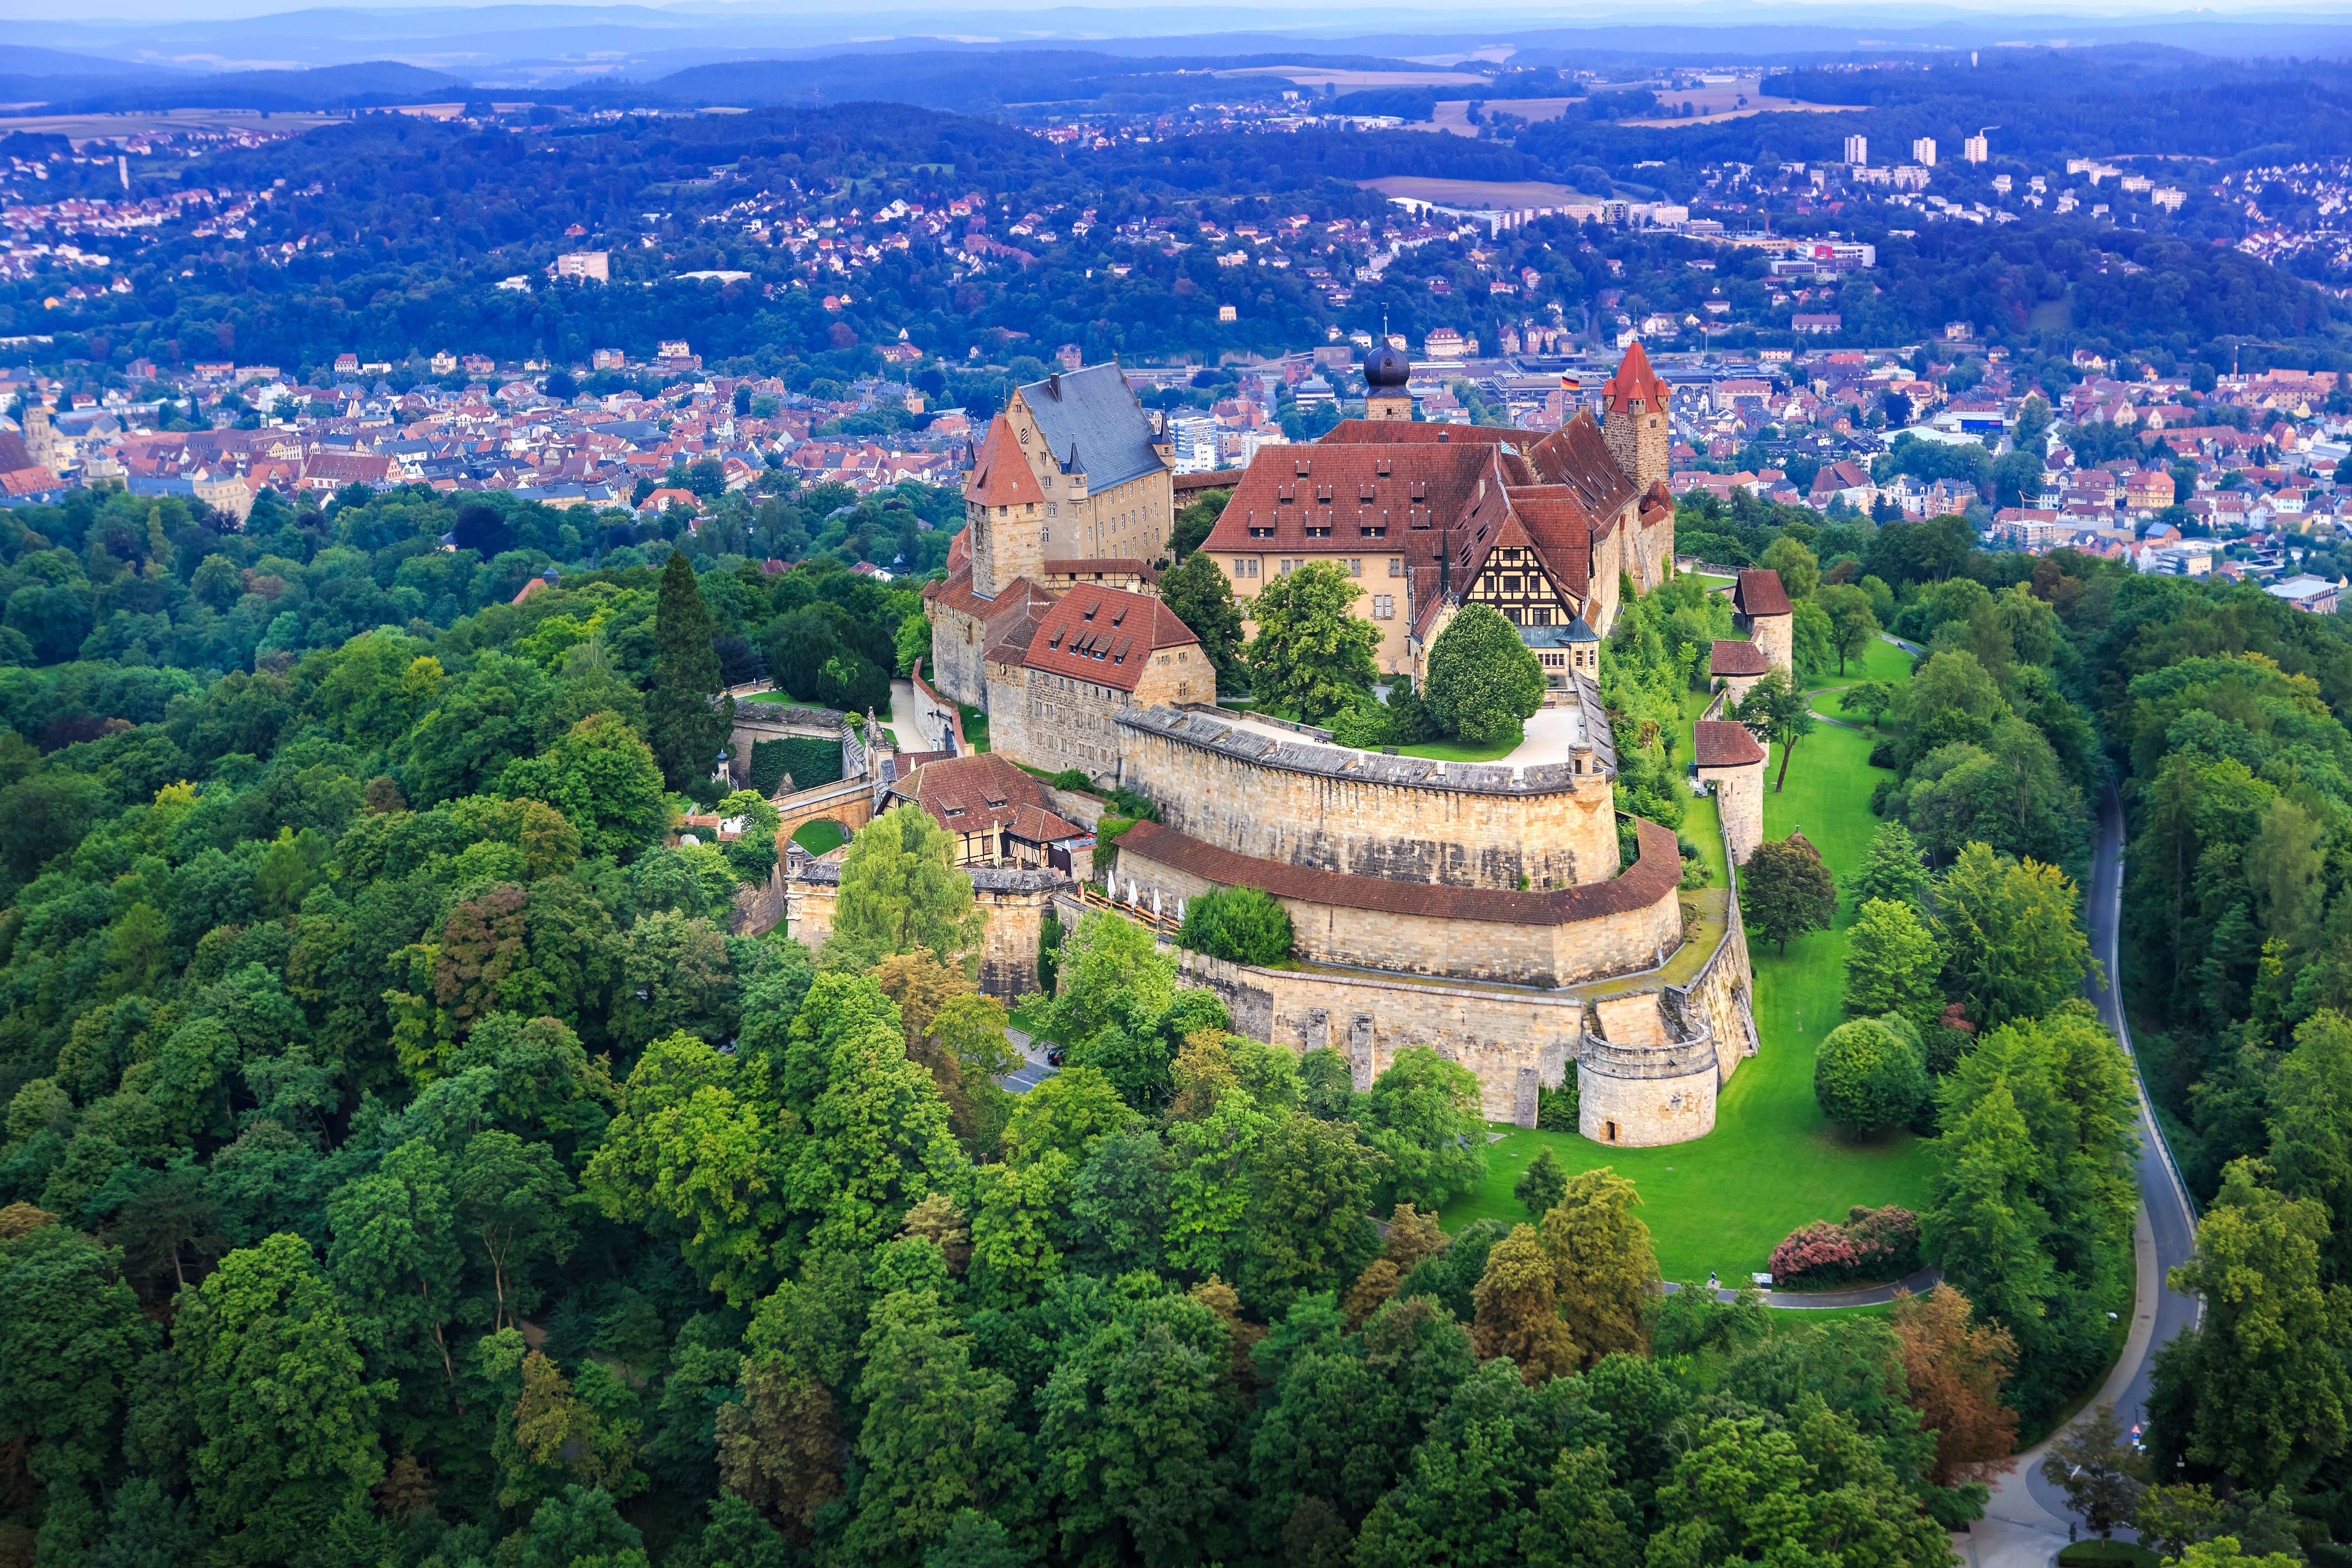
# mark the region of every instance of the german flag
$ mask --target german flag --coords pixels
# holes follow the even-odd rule
[[[1563,391],[1572,394],[1580,393],[1581,386],[1580,377],[1577,373],[1564,372],[1560,377],[1560,386]]]

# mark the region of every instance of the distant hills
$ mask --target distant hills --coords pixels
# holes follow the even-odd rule
[[[48,112],[107,113],[182,108],[299,111],[372,107],[472,96],[476,89],[465,79],[394,61],[374,61],[303,70],[266,70],[202,74],[177,68],[114,68],[113,62],[89,61],[108,69],[77,73],[26,71],[19,57],[36,55],[70,61],[82,58],[53,50],[12,48],[0,52],[0,67],[11,68],[11,74],[0,75],[0,100],[39,103]]]

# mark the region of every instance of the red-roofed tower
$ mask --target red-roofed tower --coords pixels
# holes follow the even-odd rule
[[[1645,492],[1653,481],[1667,479],[1670,468],[1669,388],[1655,374],[1638,340],[1628,350],[1615,375],[1603,387],[1604,441],[1622,470]]]

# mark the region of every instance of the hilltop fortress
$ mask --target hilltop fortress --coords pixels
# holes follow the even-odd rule
[[[1637,821],[1630,863],[1621,857],[1614,744],[1597,687],[1601,642],[1621,610],[1621,580],[1645,593],[1671,570],[1674,510],[1664,486],[1666,390],[1636,346],[1604,392],[1605,426],[1585,413],[1549,435],[1378,418],[1347,422],[1318,444],[1262,450],[1205,544],[1245,608],[1265,579],[1326,558],[1365,584],[1355,611],[1381,629],[1381,667],[1422,677],[1429,647],[1465,603],[1490,603],[1517,627],[1547,670],[1551,742],[1541,755],[1472,766],[1349,749],[1322,730],[1222,710],[1198,639],[1157,597],[1155,565],[1172,521],[1166,450],[1114,366],[1097,366],[1021,388],[967,459],[967,527],[944,583],[925,589],[938,689],[987,710],[996,752],[1049,773],[1073,768],[1153,800],[1160,815],[1122,835],[1111,885],[1129,909],[1168,911],[1220,887],[1255,886],[1284,903],[1297,933],[1292,964],[1269,970],[1181,952],[1184,982],[1216,990],[1254,1038],[1340,1050],[1365,1089],[1402,1047],[1425,1044],[1477,1073],[1490,1120],[1534,1124],[1539,1091],[1577,1078],[1581,1131],[1598,1142],[1643,1146],[1711,1131],[1718,1089],[1755,1048],[1750,973],[1736,901],[1724,888],[1685,890],[1675,835]],[[1718,747],[1713,771],[1760,798],[1761,753],[1735,762]],[[1069,921],[1103,900],[1073,887],[1058,895]],[[1402,382],[1402,369],[1374,356],[1374,393]]]

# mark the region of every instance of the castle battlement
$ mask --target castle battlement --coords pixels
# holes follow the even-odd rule
[[[1351,782],[1475,795],[1531,796],[1607,788],[1614,780],[1613,738],[1603,725],[1591,734],[1591,760],[1580,772],[1572,762],[1523,766],[1459,763],[1364,751],[1314,740],[1286,742],[1249,725],[1244,716],[1201,704],[1179,704],[1172,707],[1127,708],[1116,719],[1123,730],[1155,735],[1209,750],[1254,765]],[[1598,711],[1597,691],[1587,711]],[[1328,732],[1301,731],[1312,736]]]

